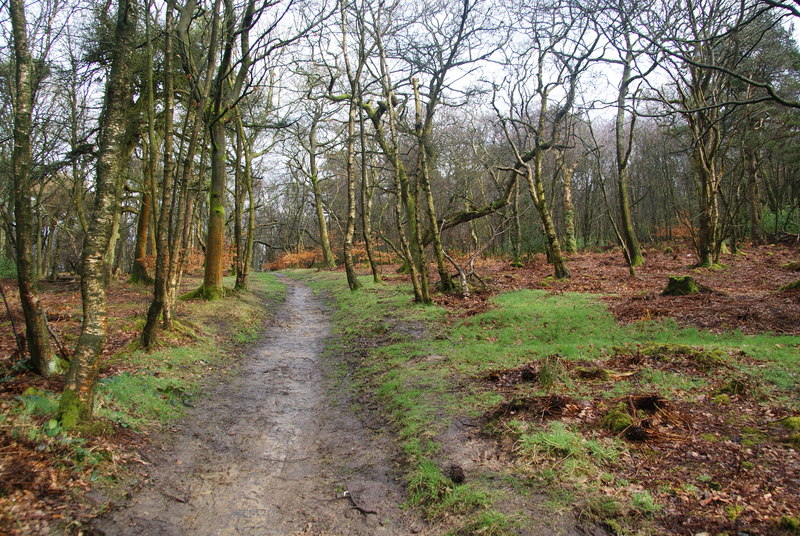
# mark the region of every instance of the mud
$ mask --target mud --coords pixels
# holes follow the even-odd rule
[[[285,304],[267,329],[265,341],[245,361],[241,372],[213,389],[165,439],[161,450],[144,453],[152,463],[147,480],[132,496],[128,504],[114,510],[93,525],[94,534],[119,535],[288,535],[303,534],[335,536],[426,534],[426,526],[400,507],[403,501],[385,441],[368,431],[350,410],[345,390],[331,379],[337,356],[320,357],[331,328],[324,304],[306,286],[283,277],[288,290]]]

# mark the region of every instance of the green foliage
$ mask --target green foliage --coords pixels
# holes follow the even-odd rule
[[[781,425],[788,430],[796,431],[800,430],[800,417],[786,417],[780,421]]]
[[[31,387],[26,389],[19,398],[23,404],[24,411],[28,412],[34,415],[38,415],[42,416],[53,415],[58,411],[59,403],[55,394]]]
[[[796,210],[789,206],[785,206],[778,210],[778,213],[774,212],[769,208],[765,208],[762,214],[761,223],[761,227],[767,234],[773,234],[780,232],[791,234],[800,234],[800,211]]]
[[[787,531],[791,534],[800,534],[800,518],[793,516],[782,516],[779,523],[780,528]]]
[[[99,416],[106,418],[124,427],[139,429],[156,423],[170,421],[184,414],[184,406],[189,404],[189,397],[196,388],[190,390],[184,387],[185,383],[174,379],[159,377],[152,374],[134,375],[128,372],[102,379],[97,384],[97,412]]]
[[[487,536],[510,536],[518,533],[517,531],[519,523],[514,520],[505,514],[493,509],[488,509],[478,513],[474,516],[462,527],[456,531],[449,533],[455,536],[472,536],[476,535]]]
[[[800,279],[797,280],[781,287],[781,290],[800,290]]]
[[[487,508],[490,504],[490,500],[486,493],[476,489],[467,484],[455,485],[450,478],[444,475],[438,465],[430,459],[425,459],[415,466],[408,476],[409,503],[414,506],[419,506],[423,508],[428,516],[433,518],[448,514],[465,514],[479,508]]]
[[[16,265],[13,259],[0,255],[0,278],[16,278],[17,276]]]

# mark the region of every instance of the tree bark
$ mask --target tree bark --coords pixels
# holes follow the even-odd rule
[[[309,179],[311,183],[314,200],[315,211],[317,220],[323,254],[323,266],[328,269],[333,269],[336,265],[335,258],[331,247],[327,223],[324,211],[324,205],[321,188],[319,182],[317,159],[318,144],[316,134],[320,116],[320,110],[315,110],[312,119],[312,123],[308,135],[309,149]]]
[[[630,130],[626,135],[625,128],[625,102],[631,81],[631,63],[633,59],[630,43],[628,45],[623,67],[623,73],[617,98],[617,110],[615,122],[615,139],[617,178],[621,224],[621,232],[628,254],[629,266],[633,268],[644,264],[644,259],[634,226],[630,203],[630,195],[628,189],[628,164],[633,141],[634,123],[631,121]]]
[[[373,281],[377,283],[380,279],[374,255],[373,246],[371,221],[372,215],[372,186],[370,183],[370,168],[367,153],[367,147],[364,115],[363,110],[359,109],[359,127],[361,175],[361,189],[360,193],[362,232],[366,252],[370,265]]]
[[[92,416],[98,359],[106,338],[106,321],[107,317],[105,291],[103,283],[104,261],[110,242],[114,218],[119,209],[127,115],[132,94],[132,53],[136,27],[134,5],[131,0],[119,0],[111,67],[105,94],[105,102],[101,121],[93,213],[84,241],[81,266],[81,291],[83,307],[83,319],[81,331],[66,378],[60,406],[62,425],[67,429]]]
[[[577,252],[577,244],[575,228],[575,216],[572,199],[572,178],[579,163],[578,161],[571,165],[567,165],[565,159],[565,151],[561,150],[558,155],[558,160],[562,177],[562,183],[565,235],[565,252],[569,254]]]
[[[758,187],[759,181],[759,170],[757,152],[756,148],[746,147],[744,151],[744,156],[746,160],[746,167],[748,179],[747,190],[748,208],[750,223],[750,237],[751,241],[754,245],[763,244],[765,240],[764,232],[761,226],[761,204]]]
[[[418,181],[425,197],[429,219],[430,230],[440,281],[440,287],[443,292],[453,291],[454,287],[447,268],[443,251],[443,246],[430,184],[430,167],[428,149],[428,144],[432,123],[430,119],[423,126],[422,113],[422,108],[417,79],[412,79],[415,100],[416,116],[416,133],[418,144]]]
[[[351,291],[358,290],[362,286],[356,275],[352,253],[356,218],[355,181],[355,131],[356,115],[358,111],[358,99],[360,99],[360,78],[363,65],[361,54],[359,54],[359,62],[354,72],[351,68],[347,43],[347,25],[346,6],[343,1],[340,6],[342,35],[342,52],[344,59],[345,67],[351,90],[348,101],[348,115],[346,149],[347,212],[343,250],[345,268],[348,285]]]
[[[14,114],[12,168],[14,191],[15,241],[18,285],[21,304],[25,319],[27,347],[32,367],[38,374],[48,377],[56,370],[57,362],[49,340],[46,325],[46,314],[39,298],[36,282],[36,268],[32,256],[33,244],[33,212],[31,204],[32,189],[31,164],[31,119],[33,104],[33,64],[28,45],[24,4],[23,0],[9,0],[9,6],[15,57],[16,80],[14,102]]]
[[[156,232],[156,260],[153,296],[147,315],[141,338],[144,348],[151,348],[157,343],[157,331],[159,318],[164,316],[167,320],[171,319],[171,313],[166,311],[169,307],[168,294],[168,266],[170,262],[171,250],[168,240],[173,192],[174,171],[173,156],[173,130],[174,84],[172,72],[172,3],[167,8],[165,23],[164,68],[164,144],[163,177],[161,188],[161,204]],[[155,89],[151,85],[149,89],[151,98]],[[149,12],[146,16],[149,22]]]

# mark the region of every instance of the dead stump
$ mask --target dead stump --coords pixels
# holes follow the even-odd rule
[[[696,294],[703,291],[703,287],[696,282],[692,276],[687,275],[685,276],[670,276],[666,288],[662,291],[662,295],[677,296]]]

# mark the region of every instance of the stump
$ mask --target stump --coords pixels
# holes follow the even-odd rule
[[[696,283],[693,277],[687,275],[685,276],[670,276],[668,283],[664,290],[662,291],[662,295],[677,296],[681,296],[695,294],[702,291],[702,287]]]

